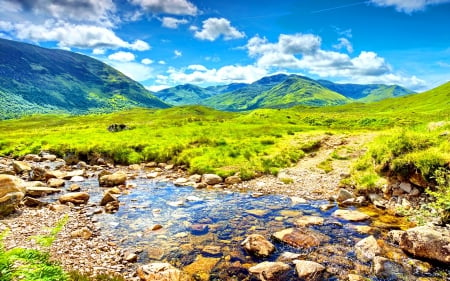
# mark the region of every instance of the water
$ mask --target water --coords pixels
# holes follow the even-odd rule
[[[285,251],[299,254],[301,259],[316,261],[327,267],[322,280],[335,280],[346,279],[349,272],[356,272],[373,280],[381,280],[371,275],[371,263],[362,263],[355,258],[354,245],[368,234],[360,234],[355,230],[355,226],[369,226],[371,221],[353,223],[336,218],[331,215],[337,208],[336,206],[323,212],[319,206],[330,203],[326,201],[310,201],[306,203],[297,203],[290,198],[284,196],[270,195],[255,198],[249,193],[238,193],[225,190],[197,190],[190,187],[177,187],[170,183],[158,182],[145,179],[140,179],[128,182],[137,185],[128,194],[119,196],[121,204],[118,212],[114,214],[99,214],[94,217],[102,231],[111,235],[115,241],[123,246],[140,252],[138,263],[145,263],[152,261],[167,261],[192,274],[199,280],[255,280],[248,272],[248,267],[263,261],[276,261]],[[305,249],[294,248],[271,238],[272,233],[295,226],[294,221],[302,215],[323,217],[324,224],[307,227],[330,238],[317,247]],[[249,255],[240,245],[248,234],[261,234],[274,243],[277,251],[267,258],[260,258]],[[441,268],[437,267],[429,273],[413,272],[406,269],[383,280],[411,280],[418,276],[437,276]],[[90,202],[100,202],[102,189],[98,187],[97,182],[92,179],[82,184],[90,190],[91,198]],[[297,280],[293,267],[291,271],[279,278],[279,280]],[[155,225],[162,225],[160,230],[152,230]],[[408,263],[409,257],[403,256],[404,262]],[[377,231],[374,235],[379,236],[382,231]]]

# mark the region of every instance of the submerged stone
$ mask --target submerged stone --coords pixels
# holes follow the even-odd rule
[[[249,272],[255,275],[260,279],[258,280],[267,281],[275,281],[280,280],[282,275],[291,269],[289,265],[282,262],[271,262],[265,261],[249,268]]]
[[[273,237],[285,243],[294,247],[301,248],[309,248],[319,246],[323,242],[329,241],[331,238],[318,232],[307,228],[302,227],[300,228],[290,228],[279,231],[273,234]]]

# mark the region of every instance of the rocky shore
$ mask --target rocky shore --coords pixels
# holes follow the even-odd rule
[[[20,159],[0,158],[0,208],[3,217],[0,221],[0,232],[9,229],[11,234],[3,242],[6,249],[17,247],[36,248],[49,251],[53,259],[57,261],[67,270],[75,270],[95,274],[104,273],[121,275],[127,280],[191,280],[191,276],[167,263],[153,263],[139,267],[136,262],[140,253],[135,249],[124,248],[109,234],[103,233],[95,223],[95,214],[116,212],[120,207],[119,195],[133,192],[134,185],[128,183],[129,179],[142,178],[158,181],[169,181],[178,186],[192,186],[198,189],[224,189],[240,192],[249,192],[255,197],[271,194],[281,194],[289,196],[293,202],[306,202],[313,199],[330,200],[330,204],[324,204],[323,209],[335,206],[360,206],[372,204],[381,208],[389,207],[393,200],[388,200],[382,195],[359,196],[339,187],[339,180],[348,175],[348,164],[340,162],[330,174],[315,167],[338,145],[347,140],[332,139],[325,145],[326,149],[301,161],[299,165],[281,171],[277,177],[263,176],[244,183],[237,174],[224,179],[214,174],[188,175],[183,168],[164,163],[148,163],[126,166],[115,166],[100,158],[88,164],[75,158],[59,159],[53,154],[28,155]],[[371,263],[373,267],[347,275],[347,280],[363,280],[362,273],[370,273],[386,279],[397,271],[407,274],[418,270],[429,271],[432,265],[413,259],[406,259],[405,252],[414,257],[444,264],[450,264],[450,228],[429,225],[402,231],[390,231],[384,240],[375,239],[371,234],[374,228],[360,229],[366,237],[354,245],[356,256],[362,264]],[[279,280],[286,272],[294,270],[299,277],[308,280],[319,280],[322,272],[330,271],[332,267],[319,263],[290,256],[290,258],[243,267],[254,280]],[[297,219],[297,228],[288,229],[272,234],[273,239],[294,247],[315,247],[321,245],[327,238],[308,229],[309,225],[324,224],[321,217],[305,216]],[[408,206],[406,202],[421,201],[420,190],[414,185],[406,183],[394,183],[386,188],[385,196],[396,197],[394,204]],[[241,245],[251,256],[268,257],[277,249],[263,236],[256,234],[245,238]],[[66,215],[69,220],[48,250],[37,244],[30,236],[44,235]],[[331,215],[350,221],[363,221],[371,218],[366,214],[356,211],[338,210]],[[98,200],[92,200],[90,191],[79,184],[88,179],[97,179],[102,195]],[[51,202],[44,199],[51,195],[56,199]],[[398,253],[390,258],[392,252]],[[441,280],[432,278],[424,280]],[[199,278],[194,280],[208,280]]]

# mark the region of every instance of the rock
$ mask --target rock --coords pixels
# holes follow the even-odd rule
[[[23,200],[22,201],[23,204],[28,207],[40,207],[45,205],[48,204],[32,197],[25,196]]]
[[[163,226],[159,224],[156,224],[152,226],[151,229],[152,231],[156,231],[162,229],[163,227]]]
[[[206,224],[193,224],[189,227],[191,234],[196,235],[203,235],[209,232],[209,226]]]
[[[237,184],[242,182],[242,179],[238,176],[230,176],[225,179],[225,184],[231,185],[233,184]]]
[[[0,175],[0,216],[4,216],[8,215],[13,212],[25,195],[26,190],[24,186],[24,182],[20,178],[10,175]]]
[[[28,154],[24,156],[24,160],[28,161],[39,162],[41,161],[41,157],[39,155],[35,154]]]
[[[349,274],[348,277],[348,281],[367,281],[367,278],[364,278],[363,276],[355,274]]]
[[[341,188],[339,189],[339,193],[336,199],[338,202],[342,202],[347,200],[350,199],[355,198],[355,197],[352,192],[349,191],[345,189]]]
[[[353,210],[346,210],[338,209],[340,210],[336,210],[332,215],[339,218],[350,221],[356,221],[354,222],[361,221],[362,221],[370,219],[370,216],[361,212]]]
[[[201,181],[202,177],[201,175],[195,174],[193,175],[191,175],[188,179],[188,181],[196,183],[199,183]]]
[[[223,182],[221,181],[223,181],[221,177],[215,174],[204,174],[202,177],[202,182],[206,183],[208,185],[213,185],[218,184]]]
[[[290,262],[297,259],[301,257],[301,254],[289,252],[283,252],[279,257],[277,260],[278,261],[286,262]]]
[[[182,186],[184,185],[189,181],[185,178],[178,178],[174,181],[174,185],[177,186]]]
[[[405,182],[401,182],[399,185],[399,188],[405,192],[409,194],[412,190],[412,187],[410,183]]]
[[[157,172],[150,172],[152,173],[147,173],[146,176],[148,179],[153,179],[159,176],[159,173]]]
[[[134,171],[139,171],[141,168],[142,167],[138,164],[132,164],[128,166],[128,169]]]
[[[306,228],[303,227],[299,228],[290,228],[274,233],[273,237],[281,241],[294,247],[301,248],[309,248],[319,246],[323,242],[329,241],[329,237],[313,230]]]
[[[47,183],[49,187],[55,188],[64,186],[65,185],[65,181],[62,179],[52,178],[50,179],[49,179]]]
[[[293,197],[290,197],[290,199],[292,203],[292,205],[303,204],[307,203],[308,201],[306,199],[299,197],[295,196],[291,196]]]
[[[133,262],[137,262],[138,258],[138,255],[134,253],[126,253],[125,258],[124,256],[125,261],[135,263]]]
[[[414,196],[415,197],[420,195],[421,193],[421,192],[418,188],[414,187],[410,193],[410,196]]]
[[[123,192],[119,189],[121,188],[115,187],[111,188],[109,188],[106,192],[113,194],[116,194],[117,195],[122,193]]]
[[[77,184],[71,184],[69,188],[69,191],[73,192],[80,191],[81,189],[81,187]]]
[[[40,197],[55,193],[61,192],[61,189],[57,188],[46,187],[38,186],[27,186],[26,189],[26,195],[34,197]]]
[[[374,274],[378,277],[382,278],[385,280],[411,280],[407,275],[405,271],[402,266],[386,258],[378,256],[376,256],[373,260],[373,265],[372,269]]]
[[[137,274],[141,281],[191,281],[191,278],[180,270],[172,266],[171,264],[158,262],[159,263],[151,263],[141,266],[137,270]]]
[[[118,210],[120,206],[119,201],[111,201],[113,202],[109,202],[105,205],[104,209],[105,207],[105,212],[109,213],[113,213],[117,211],[118,211]]]
[[[325,220],[321,217],[315,216],[302,216],[294,221],[294,224],[297,226],[303,227],[313,225],[322,225],[324,221]]]
[[[81,238],[87,240],[91,238],[93,234],[91,230],[90,230],[86,227],[82,227],[84,228],[77,229],[71,232],[71,234],[70,234],[72,238]]]
[[[207,254],[209,255],[216,256],[221,254],[221,250],[222,250],[220,246],[212,245],[206,245],[202,250],[202,252]]]
[[[210,274],[211,272],[217,264],[219,262],[220,258],[208,257],[204,257],[201,255],[197,255],[197,256],[193,262],[183,268],[183,271],[187,273],[195,279],[193,280],[200,281],[209,281],[210,279]]]
[[[42,153],[41,158],[43,160],[50,161],[52,162],[56,160],[57,158],[57,156],[52,154],[44,153]]]
[[[118,132],[129,129],[127,125],[123,124],[112,124],[108,126],[107,130],[110,132]]]
[[[79,204],[86,204],[88,201],[90,197],[88,193],[84,192],[74,192],[72,193],[68,193],[63,195],[59,198],[59,202],[62,204],[68,203]]]
[[[388,233],[387,238],[387,240],[392,243],[398,245],[400,244],[401,238],[403,234],[406,231],[398,230],[392,230]]]
[[[12,164],[12,166],[14,170],[17,174],[20,174],[31,171],[32,169],[32,168],[28,163],[21,161],[13,161]]]
[[[375,193],[372,193],[368,195],[369,199],[374,205],[376,207],[383,209],[385,209],[388,202],[379,195]]]
[[[81,182],[85,180],[86,179],[82,176],[77,175],[70,178],[71,183],[72,182]]]
[[[66,205],[56,204],[50,204],[49,207],[50,210],[55,212],[62,213],[68,213],[70,211],[70,207]]]
[[[321,276],[323,271],[326,270],[324,266],[318,263],[310,261],[300,260],[295,260],[294,262],[296,271],[299,278],[301,278],[310,281],[317,280],[321,280]]]
[[[117,202],[119,201],[117,197],[115,196],[110,192],[106,192],[101,200],[100,205],[100,206],[104,206],[109,203],[112,202]]]
[[[207,187],[207,184],[205,183],[202,182],[194,184],[194,188],[199,189],[203,189]]]
[[[242,247],[250,253],[261,257],[268,257],[271,253],[275,251],[275,246],[263,236],[258,234],[250,234],[241,244]]]
[[[450,264],[450,229],[443,227],[439,227],[421,226],[409,229],[402,234],[400,240],[400,248],[406,252],[411,254],[416,257],[438,261],[443,263]]]
[[[260,279],[258,280],[267,281],[276,281],[282,279],[282,275],[284,274],[291,269],[289,265],[282,262],[271,262],[265,261],[249,268],[249,272],[255,275]]]
[[[99,177],[99,185],[102,186],[111,187],[121,185],[125,185],[126,183],[127,175],[123,172],[120,171],[110,175],[104,175]]]
[[[65,160],[66,165],[76,165],[79,161],[79,159],[77,155],[73,153],[66,153],[63,157],[64,162]]]
[[[37,181],[45,181],[52,177],[48,177],[47,179],[46,175],[47,171],[44,168],[40,167],[35,167],[30,171],[29,176],[30,174],[30,180]],[[57,177],[55,176],[54,176],[55,178]]]
[[[249,214],[253,216],[261,218],[265,216],[269,213],[269,210],[256,209],[253,209],[249,210],[245,210],[245,213]]]
[[[415,185],[425,189],[428,188],[429,184],[420,173],[416,172],[410,176],[409,181],[410,182]]]
[[[355,246],[356,256],[357,254],[358,259],[362,261],[363,262],[367,262],[372,260],[375,256],[380,254],[381,253],[381,249],[373,235],[370,236],[365,238],[359,241]]]

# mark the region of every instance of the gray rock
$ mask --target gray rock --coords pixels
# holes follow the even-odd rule
[[[336,199],[338,202],[342,202],[347,200],[350,199],[355,198],[355,197],[352,192],[349,191],[345,189],[341,188],[339,189],[339,193]]]
[[[405,182],[401,182],[399,186],[399,188],[403,190],[405,192],[409,194],[412,190],[412,187],[410,183]]]
[[[204,174],[202,177],[202,182],[206,183],[208,185],[212,185],[219,184],[223,182],[223,179],[219,176],[215,174]]]
[[[371,261],[375,256],[380,254],[381,253],[381,249],[373,235],[359,241],[355,246],[356,254],[359,260],[366,262]]]
[[[191,281],[192,279],[185,273],[168,263],[163,263],[159,262],[157,263],[151,263],[141,266],[137,270],[137,274],[141,281]]]

